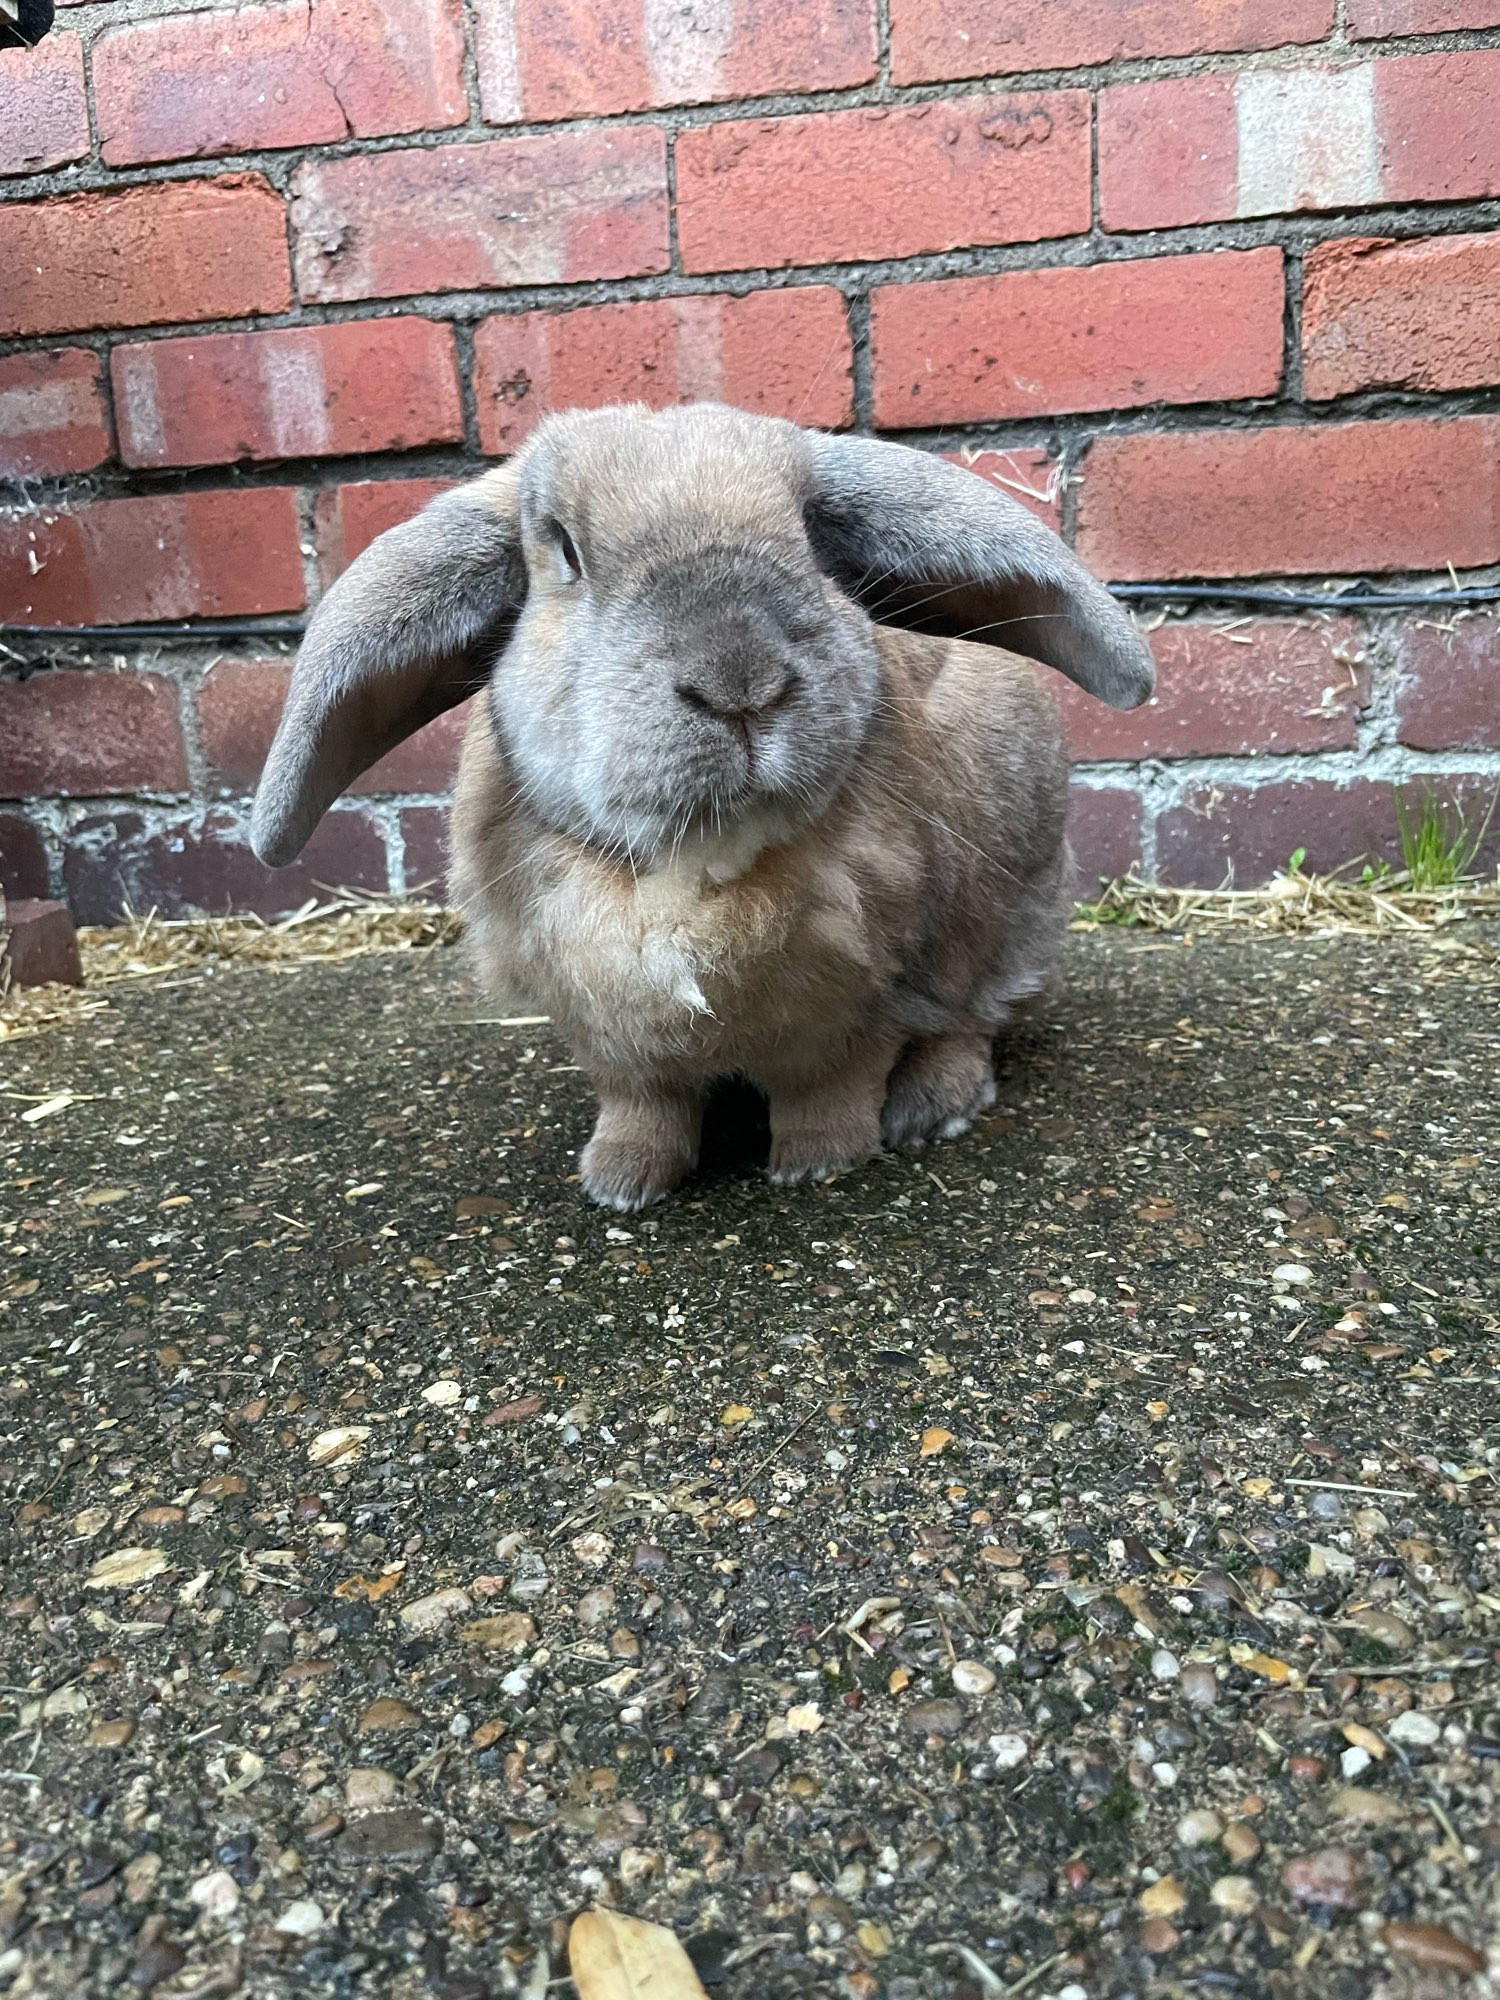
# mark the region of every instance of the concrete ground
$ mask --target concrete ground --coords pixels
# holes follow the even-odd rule
[[[0,1991],[14,1996],[567,1996],[566,1922],[600,1900],[670,1925],[721,2000],[1256,1995],[1351,2000],[1500,1993],[1500,1197],[1500,965],[1492,931],[1395,941],[1081,935],[1051,1012],[1000,1055],[1000,1103],[969,1137],[808,1190],[772,1190],[755,1176],[753,1106],[725,1104],[711,1170],[678,1198],[629,1222],[581,1206],[572,1174],[590,1098],[548,1030],[484,1023],[454,951],[274,970],[208,969],[116,991],[107,1011],[9,1050],[0,1101],[0,1681]]]

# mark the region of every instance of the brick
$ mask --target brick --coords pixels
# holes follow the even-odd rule
[[[1349,618],[1308,622],[1288,617],[1237,623],[1231,628],[1196,621],[1162,625],[1151,637],[1159,676],[1154,698],[1130,714],[1116,713],[1065,682],[1058,687],[1072,756],[1081,761],[1301,752],[1354,748],[1359,713],[1369,694],[1360,629]]]
[[[257,783],[279,719],[291,673],[290,661],[220,661],[210,670],[198,695],[199,728],[208,778],[219,789],[237,794],[249,794]],[[443,715],[395,749],[362,776],[351,789],[366,794],[447,792],[452,783],[468,715],[467,703]]]
[[[990,96],[717,124],[681,134],[677,146],[678,222],[684,267],[692,272],[791,266],[850,259],[886,259],[973,246],[1034,240],[1083,232],[1090,223],[1090,113],[1087,92],[1055,92],[1017,96]]]
[[[0,809],[0,896],[21,898],[44,898],[48,895],[50,872],[46,841],[40,828],[23,812]]]
[[[55,671],[36,673],[24,680],[0,680],[0,795],[89,796],[122,791],[184,791],[189,783],[175,684],[160,675],[119,672]]]
[[[0,175],[30,174],[88,156],[91,144],[86,101],[81,39],[73,32],[57,32],[33,48],[0,48]]]
[[[6,900],[0,907],[0,993],[9,986],[30,987],[58,983],[81,986],[84,980],[76,933],[71,915],[63,904],[48,900]]]
[[[68,511],[40,510],[0,515],[0,621],[46,625],[136,622],[296,610],[306,602],[295,495],[289,488],[258,489],[135,497],[96,502]]]
[[[1468,417],[1451,420],[1399,419],[1344,424],[1103,437],[1091,446],[1085,467],[1079,517],[1079,551],[1089,565],[1107,577],[1150,579],[1241,576],[1477,567],[1500,560],[1500,420]]]
[[[1399,646],[1396,703],[1399,741],[1424,750],[1500,748],[1500,617],[1479,615],[1459,621],[1450,632],[1415,622],[1402,631]]]
[[[1246,70],[1235,77],[1210,74],[1111,87],[1100,94],[1099,169],[1101,216],[1106,227],[1126,230],[1185,225],[1275,213],[1484,197],[1500,191],[1500,123],[1493,110],[1500,89],[1500,49],[1387,58],[1339,69]]]
[[[343,300],[436,291],[572,282],[664,272],[669,264],[664,135],[653,126],[565,132],[310,162],[297,174],[293,204],[298,285],[306,300]]]
[[[755,292],[743,298],[705,295],[496,317],[483,323],[475,338],[475,389],[483,449],[497,455],[515,450],[547,411],[640,399],[657,408],[694,400],[718,400],[831,429],[853,420],[852,348],[844,299],[830,286]]]
[[[112,439],[101,389],[101,370],[98,356],[83,348],[22,353],[0,360],[0,478],[34,478],[88,470],[105,462],[112,455]]]
[[[1349,237],[1315,247],[1305,259],[1302,334],[1304,389],[1308,398],[1329,398],[1384,386],[1430,391],[1478,387],[1500,382],[1500,235],[1443,237],[1411,243]]]
[[[1142,859],[1144,813],[1140,794],[1131,786],[1098,787],[1075,783],[1070,790],[1067,833],[1079,866],[1079,894],[1085,898],[1093,896],[1099,883],[1116,879]]]
[[[876,424],[893,428],[1136,406],[1152,403],[1221,400],[1274,394],[1281,380],[1284,304],[1281,250],[1268,248],[883,286],[874,292],[872,314]]]
[[[1331,30],[1336,16],[1333,0],[1219,0],[1208,6],[1201,0],[1015,0],[998,7],[989,0],[891,0],[892,78],[899,84],[1102,64],[1118,60],[1254,50],[1322,40]]]
[[[450,814],[445,807],[403,807],[400,820],[404,851],[404,887],[407,894],[425,894],[440,902],[445,899],[450,856],[449,833]]]
[[[203,336],[122,345],[112,353],[111,365],[123,460],[134,466],[192,465],[407,449],[463,439],[463,422],[452,326],[420,318],[400,317],[294,329]]]
[[[1214,782],[1190,788],[1180,803],[1159,815],[1156,827],[1157,872],[1162,882],[1211,887],[1230,879],[1242,887],[1259,886],[1284,867],[1295,850],[1305,849],[1304,867],[1310,872],[1327,872],[1346,865],[1383,860],[1400,865],[1401,848],[1396,786],[1382,780],[1282,779],[1251,787]],[[1462,812],[1472,826],[1483,820],[1494,779],[1477,773],[1445,775],[1433,782],[1433,798],[1443,809]],[[1402,789],[1408,814],[1421,815],[1424,792],[1420,783]],[[1497,835],[1486,841],[1484,860],[1493,856]]]
[[[336,807],[320,824],[297,862],[282,870],[265,869],[253,856],[242,818],[220,809],[175,816],[149,816],[130,807],[86,818],[67,830],[63,868],[67,899],[78,922],[113,924],[130,912],[160,911],[163,917],[248,910],[269,916],[287,913],[332,888],[386,889],[388,874],[384,837],[361,809]]]
[[[1024,447],[1005,450],[972,446],[940,455],[998,487],[1052,527],[1055,532],[1061,532],[1061,464],[1044,449]]]
[[[873,0],[807,0],[793,9],[776,0],[717,0],[709,6],[665,7],[638,0],[476,0],[476,33],[483,116],[494,124],[590,116],[777,93],[832,90],[869,82],[876,75],[876,21]]]
[[[270,3],[136,21],[104,33],[93,47],[94,96],[104,159],[113,166],[289,147],[457,125],[468,118],[461,16],[455,0],[274,0]]]
[[[458,482],[445,478],[359,482],[321,490],[315,498],[314,513],[320,580],[325,587],[380,534],[420,511],[429,501]]]
[[[1500,194],[1500,51],[1500,47],[1461,53],[1385,58],[1373,64],[1382,162],[1381,199],[1392,204],[1477,198]]]
[[[282,311],[291,301],[284,212],[280,198],[262,176],[250,174],[214,180],[189,180],[0,207],[0,267],[7,275],[0,293],[0,335],[25,335],[100,327],[156,325]]]
[[[1500,26],[1500,0],[1350,0],[1348,12],[1348,34],[1356,39],[1437,33]]]

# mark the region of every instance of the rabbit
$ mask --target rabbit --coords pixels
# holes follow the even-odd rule
[[[1074,868],[1065,834],[1067,763],[1058,711],[1032,660],[1046,662],[1116,708],[1135,707],[1153,690],[1153,657],[1130,618],[1047,527],[1001,490],[933,454],[864,436],[823,434],[714,403],[658,410],[632,404],[548,416],[520,452],[379,537],[332,586],[311,617],[252,812],[252,846],[272,866],[292,861],[337,794],[410,732],[476,692],[452,801],[452,887],[482,980],[553,1019],[598,1089],[598,1119],[579,1161],[585,1193],[626,1212],[665,1197],[695,1169],[706,1088],[723,1076],[747,1079],[769,1098],[771,1179],[787,1184],[835,1176],[878,1153],[960,1133],[994,1098],[992,1039],[1018,1004],[1041,992],[1058,960],[1073,902]]]

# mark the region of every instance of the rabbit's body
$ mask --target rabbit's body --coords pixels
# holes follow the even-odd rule
[[[860,1139],[835,1156],[780,1149],[772,1170],[787,1180],[834,1170],[878,1144],[883,1100],[885,1141],[904,1144],[960,1129],[988,1097],[988,1043],[1016,1003],[1040,991],[1053,967],[1073,886],[1064,829],[1067,768],[1056,705],[1031,665],[965,643],[879,629],[880,697],[844,784],[819,820],[798,826],[773,810],[691,835],[642,865],[549,827],[526,801],[483,704],[473,714],[454,796],[454,888],[480,979],[494,991],[549,1015],[594,1076],[694,1096],[716,1077],[738,1075],[779,1097],[854,1068],[861,1080]],[[902,1051],[923,1050],[930,1084],[936,1041],[951,1040],[951,1086],[914,1094]],[[974,1076],[974,1050],[984,1050],[983,1076]]]
[[[1151,656],[1123,613],[1038,521],[970,473],[897,446],[818,435],[710,405],[653,414],[638,407],[549,418],[519,458],[440,500],[361,555],[315,613],[256,805],[253,835],[264,858],[289,860],[340,788],[421,722],[479,689],[454,799],[454,885],[484,982],[553,1018],[597,1083],[602,1110],[581,1162],[584,1188],[599,1201],[631,1209],[670,1190],[695,1163],[705,1087],[718,1076],[744,1076],[769,1094],[773,1176],[786,1182],[834,1173],[877,1150],[959,1130],[993,1095],[989,1043],[1016,1003],[1040,991],[1061,950],[1073,882],[1065,829],[1067,767],[1056,706],[1022,653],[1045,660],[1121,707],[1151,691]]]

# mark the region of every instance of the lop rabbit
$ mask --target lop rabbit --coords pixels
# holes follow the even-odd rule
[[[1152,657],[1127,616],[1050,531],[1008,496],[963,469],[913,449],[700,404],[656,413],[632,405],[550,417],[519,455],[381,536],[330,589],[311,619],[254,808],[252,843],[270,865],[291,861],[334,799],[373,761],[440,712],[478,692],[454,793],[452,884],[485,982],[553,1017],[596,1084],[601,1110],[580,1164],[585,1191],[626,1211],[663,1197],[695,1167],[705,1089],[718,1076],[747,1078],[769,1095],[772,1178],[783,1183],[828,1176],[889,1148],[960,1132],[993,1098],[991,1040],[1017,1003],[1039,992],[1059,957],[1073,896],[1061,723],[1034,659],[1117,707],[1136,706],[1153,688]]]

